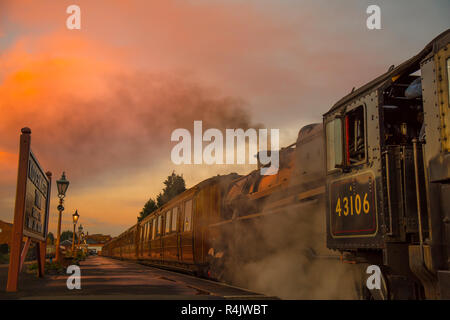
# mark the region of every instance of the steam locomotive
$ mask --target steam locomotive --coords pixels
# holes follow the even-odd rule
[[[249,261],[260,258],[280,246],[292,246],[292,234],[306,234],[301,252],[312,260],[325,259],[328,264],[349,262],[357,275],[357,290],[360,298],[375,299],[450,299],[450,107],[449,103],[450,77],[450,29],[433,40],[417,55],[342,98],[323,116],[323,124],[312,124],[301,128],[296,143],[279,150],[280,168],[276,175],[261,176],[258,169],[243,177],[235,174],[212,177],[189,189],[105,245],[101,254],[112,257],[141,260],[155,265],[188,271],[218,279],[229,279],[242,261]],[[367,289],[367,269],[372,264],[381,269],[381,288]],[[297,229],[298,225],[310,225],[310,228]]]

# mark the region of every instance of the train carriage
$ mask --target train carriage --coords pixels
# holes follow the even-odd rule
[[[238,174],[228,174],[230,175],[212,177],[185,191],[120,235],[105,245],[103,251],[104,255],[117,258],[138,260],[144,263],[167,267],[203,275],[207,264],[207,252],[210,246],[208,242],[207,226],[220,220],[221,198],[231,181],[237,178]]]

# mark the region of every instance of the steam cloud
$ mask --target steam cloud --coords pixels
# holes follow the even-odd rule
[[[315,202],[307,203],[298,210],[288,210],[283,213],[278,213],[250,223],[236,224],[232,233],[225,236],[226,241],[233,241],[239,258],[226,264],[226,278],[233,283],[270,296],[274,296],[286,299],[353,299],[357,298],[355,283],[357,268],[353,265],[343,264],[336,253],[326,248],[325,227],[325,208],[323,200],[316,200]],[[248,261],[242,262],[242,257],[246,257]]]
[[[122,74],[112,75],[103,80],[107,82],[107,90],[101,94],[86,98],[82,92],[77,92],[77,86],[73,86],[73,92],[67,93],[51,85],[59,79],[48,79],[43,73],[38,76],[39,86],[49,89],[40,93],[40,97],[47,97],[29,101],[24,96],[20,101],[7,99],[0,104],[0,113],[7,116],[9,121],[0,125],[0,146],[12,152],[17,145],[18,135],[22,126],[29,126],[33,132],[34,144],[39,152],[40,159],[49,168],[57,168],[70,167],[72,176],[82,177],[109,169],[147,165],[160,159],[170,159],[170,133],[177,128],[192,129],[193,121],[201,119],[206,127],[223,128],[247,128],[251,126],[249,114],[244,110],[244,101],[238,98],[221,97],[212,89],[208,89],[188,80],[173,76],[157,75],[146,73]],[[17,72],[12,78],[34,76]],[[20,93],[0,89],[9,96],[16,95]],[[20,86],[21,92],[34,89]]]

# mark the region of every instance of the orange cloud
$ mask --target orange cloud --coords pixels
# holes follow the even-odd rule
[[[41,39],[23,40],[16,46],[2,55],[6,71],[0,84],[0,115],[0,149],[8,160],[16,152],[20,128],[27,126],[32,129],[32,146],[45,170],[53,171],[55,180],[61,171],[66,170],[72,182],[71,188],[72,196],[67,209],[74,208],[83,209],[85,221],[96,227],[106,224],[118,225],[122,221],[134,221],[140,205],[131,210],[126,203],[135,197],[130,186],[137,181],[123,181],[123,185],[111,188],[103,176],[116,181],[125,173],[151,167],[160,162],[170,165],[170,133],[175,129],[181,127],[191,128],[194,120],[201,119],[206,127],[253,127],[249,115],[245,112],[243,99],[224,96],[217,90],[209,88],[185,76],[158,72],[141,71],[124,64],[112,54],[97,54],[103,50],[89,40],[77,38],[77,55],[72,54],[67,39],[55,34]],[[0,190],[3,197],[9,199],[9,212],[13,204],[15,171],[9,166]],[[40,43],[40,52],[31,54],[26,49],[32,43]],[[141,192],[140,198],[143,203],[149,193],[141,188],[138,182],[137,187]],[[164,169],[156,183],[160,184],[169,172]],[[54,54],[63,47],[62,51],[69,49],[67,54]],[[108,197],[118,199],[112,207]],[[56,223],[52,214],[51,227]],[[98,180],[102,181],[99,186],[93,183]]]
[[[59,167],[71,161],[77,163],[78,171],[87,174],[92,170],[82,168],[81,163],[88,163],[91,168],[97,170],[112,162],[122,165],[126,164],[122,160],[141,164],[144,157],[152,153],[154,147],[164,148],[169,146],[170,131],[178,127],[191,126],[194,119],[202,118],[210,126],[222,127],[226,125],[247,127],[249,119],[242,107],[243,103],[240,99],[223,97],[213,90],[207,89],[185,77],[160,73],[142,72],[124,65],[106,56],[98,57],[94,54],[88,59],[81,55],[74,57],[70,55],[59,57],[49,54],[56,43],[65,44],[64,39],[58,39],[56,35],[49,42],[46,38],[40,43],[48,46],[48,52],[37,54],[29,54],[16,48],[10,52],[4,54],[10,72],[4,75],[0,88],[0,94],[3,98],[0,104],[0,112],[7,120],[0,123],[0,145],[5,148],[15,149],[15,142],[12,138],[17,135],[21,127],[28,126],[33,130],[37,145],[41,146],[42,157],[51,165]],[[81,45],[78,52],[88,51],[96,53],[96,45],[87,41],[81,42],[77,39]]]
[[[15,176],[17,172],[18,154],[2,151],[0,149],[0,184],[9,183]]]
[[[45,169],[53,171],[55,180],[64,169],[72,181],[66,210],[78,208],[98,228],[107,228],[109,224],[131,224],[147,198],[157,192],[165,176],[175,168],[170,160],[170,132],[176,128],[191,128],[194,120],[203,120],[204,126],[218,128],[255,126],[255,120],[285,129],[292,143],[302,122],[320,121],[321,113],[330,107],[333,101],[352,89],[355,76],[362,69],[367,70],[367,80],[378,65],[377,52],[363,52],[354,40],[354,33],[329,31],[325,20],[333,20],[334,12],[329,12],[324,19],[307,4],[296,11],[260,2],[236,1],[188,1],[172,0],[146,1],[78,0],[82,16],[82,30],[70,31],[65,28],[66,8],[72,1],[34,0],[1,0],[0,5],[0,109],[0,151],[16,155],[20,129],[26,125],[32,129],[32,146]],[[6,166],[0,182],[0,198],[5,199],[0,205],[0,218],[6,218],[6,208],[12,208],[16,168]],[[228,167],[182,167],[179,172],[186,173],[188,186],[219,172],[224,173],[237,169]]]

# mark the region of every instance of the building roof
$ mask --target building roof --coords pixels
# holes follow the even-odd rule
[[[72,241],[67,239],[68,240],[61,241],[60,246],[70,246],[72,245]]]
[[[109,235],[97,234],[90,234],[92,235],[87,235],[85,238],[87,243],[90,244],[97,243],[102,244],[107,242],[111,240],[113,238]]]

